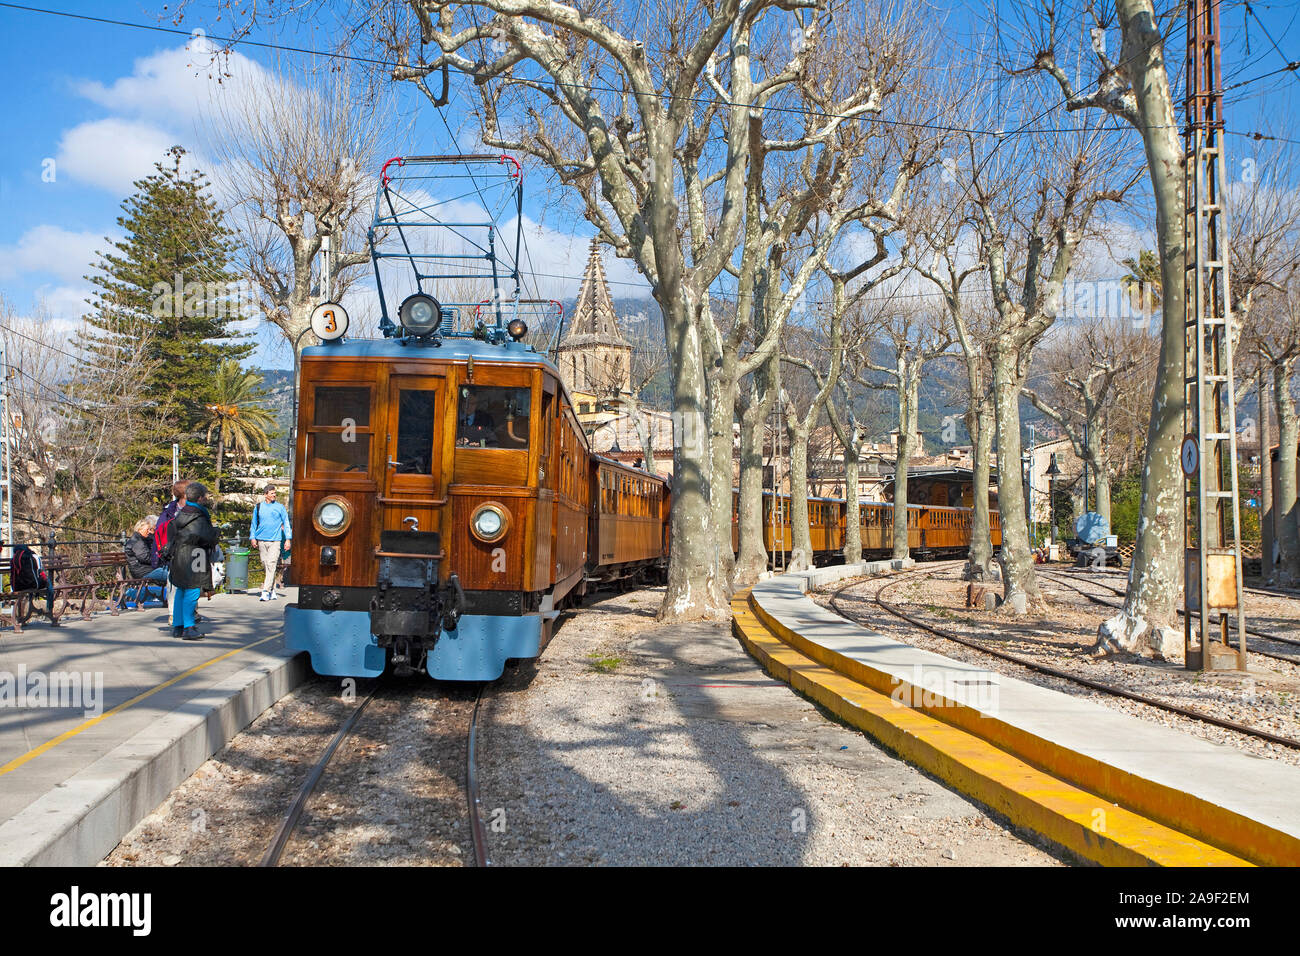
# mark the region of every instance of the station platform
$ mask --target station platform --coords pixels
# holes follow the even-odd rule
[[[1300,865],[1300,767],[1242,752],[1073,696],[904,644],[847,620],[806,598],[806,591],[852,577],[902,570],[903,563],[876,562],[773,577],[736,596],[733,607],[736,635],[769,672],[909,760],[973,798],[1086,859],[1107,865]]]
[[[88,620],[64,616],[57,627],[37,617],[19,633],[0,631],[0,865],[95,865],[131,828],[214,753],[310,673],[305,655],[288,653],[283,646],[283,609],[297,597],[292,587],[284,597],[261,603],[256,592],[220,594],[199,601],[201,641],[173,639],[167,607],[126,610],[116,616],[101,611]]]

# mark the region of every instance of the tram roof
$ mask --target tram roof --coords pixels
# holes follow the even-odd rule
[[[441,344],[435,346],[426,340],[387,338],[347,338],[340,341],[307,347],[302,350],[303,358],[347,358],[426,359],[448,361],[462,361],[472,358],[476,361],[487,361],[542,365],[559,374],[558,368],[542,353],[538,352],[530,345],[517,342],[495,344],[468,336],[450,335],[440,339]]]

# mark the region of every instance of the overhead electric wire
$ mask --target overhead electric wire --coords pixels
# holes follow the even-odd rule
[[[1251,5],[1248,1],[1244,6],[1246,14],[1254,19],[1266,36],[1273,48],[1288,65],[1283,69],[1290,72],[1300,83],[1300,76],[1296,72],[1300,65],[1300,61],[1292,61],[1287,58],[1265,24],[1254,12]]]
[[[77,362],[80,368],[110,373],[114,370],[87,361],[84,356],[79,356],[46,342],[26,334],[8,325],[0,325],[0,331],[10,333],[48,350],[53,351],[72,359]]]
[[[796,107],[751,103],[730,103],[731,108],[745,108],[754,111],[814,116],[824,119],[858,119],[875,124],[998,137],[1036,133],[1064,133],[1089,131],[1090,127],[1048,127],[1029,129],[1023,126],[1014,131],[950,126],[934,123],[888,119],[864,114],[838,114]],[[413,64],[364,56],[319,50],[234,36],[223,36],[204,33],[204,38],[225,44],[232,48],[239,43],[254,47],[393,68],[434,68],[425,63]],[[114,26],[143,30],[193,38],[194,31],[102,17],[0,1],[0,8],[4,8]],[[551,79],[552,85],[569,89],[609,93],[621,96],[625,91],[607,85],[559,82]],[[646,95],[654,99],[680,100],[701,104],[712,104],[715,100],[710,97],[653,92]],[[1233,89],[1284,71],[1300,68],[1299,62],[1285,68],[1241,82],[1225,89]],[[475,74],[448,63],[448,69],[474,79]],[[1169,128],[1161,124],[1137,129]]]

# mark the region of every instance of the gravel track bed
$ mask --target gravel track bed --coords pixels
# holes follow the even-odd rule
[[[661,625],[652,620],[663,590],[653,589],[605,598],[565,619],[541,661],[514,669],[489,692],[480,721],[480,787],[492,865],[1060,865],[1062,860],[1041,848],[1033,834],[1017,835],[1007,824],[876,745],[864,735],[825,718],[818,709],[766,675],[743,650],[726,624]]]
[[[1113,611],[1089,603],[1085,597],[1043,575],[1039,582],[1050,604],[1048,611],[1018,619],[965,608],[966,583],[959,580],[959,566],[927,580],[924,572],[888,592],[885,600],[928,624],[1034,662],[1174,704],[1300,740],[1300,666],[1261,657],[1252,658],[1250,672],[1188,672],[1178,663],[1158,662],[1131,655],[1095,658],[1090,655],[1099,623]],[[1265,757],[1300,766],[1300,751],[1035,672],[927,633],[876,606],[876,592],[897,578],[872,578],[850,587],[838,598],[840,614],[910,645],[1029,682],[1090,699],[1105,706]],[[831,609],[832,590],[809,594],[816,602]],[[1099,597],[1114,598],[1102,588],[1093,587]],[[1086,577],[1075,582],[1088,590]]]
[[[463,789],[466,738],[475,695],[472,687],[436,684],[420,678],[389,679],[335,754],[282,854],[280,865],[463,865],[473,860]],[[354,701],[341,699],[338,679],[315,678],[278,702],[171,794],[166,801],[132,830],[105,860],[104,865],[256,865],[261,859],[296,793],[343,720],[374,684],[359,680]]]

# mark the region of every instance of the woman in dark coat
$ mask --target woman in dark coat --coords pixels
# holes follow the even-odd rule
[[[173,635],[188,640],[202,640],[195,626],[197,603],[202,589],[212,585],[212,550],[219,536],[211,521],[207,507],[209,501],[206,487],[198,482],[191,482],[185,492],[186,503],[171,521],[165,550],[169,553],[169,579],[176,589],[172,604]]]

